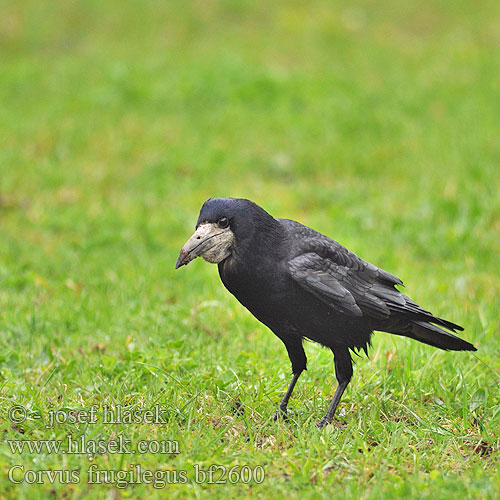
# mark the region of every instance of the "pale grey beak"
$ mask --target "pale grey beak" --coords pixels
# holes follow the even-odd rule
[[[219,228],[216,224],[209,223],[199,225],[195,232],[187,241],[180,251],[176,264],[175,269],[187,264],[199,256],[212,263],[217,263],[223,260],[230,255],[230,248],[234,238],[232,231],[228,228],[224,229]]]

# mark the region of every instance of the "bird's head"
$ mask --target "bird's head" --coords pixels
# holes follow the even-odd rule
[[[241,244],[253,235],[254,229],[255,213],[262,212],[271,218],[265,211],[247,199],[223,198],[208,199],[201,208],[195,231],[182,248],[179,254],[176,264],[176,269],[187,264],[199,256],[211,263],[220,263],[232,254],[235,243]]]

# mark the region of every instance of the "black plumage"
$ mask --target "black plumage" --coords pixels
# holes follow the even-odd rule
[[[219,274],[224,285],[255,317],[271,329],[285,344],[292,366],[293,378],[275,416],[286,413],[287,404],[296,382],[306,366],[306,358],[302,343],[307,338],[331,349],[334,355],[335,372],[339,384],[326,415],[318,425],[322,426],[331,422],[338,403],[352,376],[351,350],[367,350],[373,330],[383,331],[412,338],[444,350],[476,350],[474,346],[449,332],[463,331],[463,327],[437,317],[414,302],[395,287],[403,284],[399,278],[363,260],[332,239],[293,220],[274,218],[255,203],[244,199],[209,199],[203,206],[196,225],[197,231],[181,251],[176,268],[199,256],[218,264]]]

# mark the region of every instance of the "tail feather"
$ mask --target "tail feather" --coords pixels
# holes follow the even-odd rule
[[[426,319],[426,320],[436,324],[437,325],[442,326],[454,332],[457,331],[462,331],[465,329],[464,328],[458,325],[446,320],[439,318],[435,317],[431,315],[431,319]]]
[[[412,321],[410,324],[410,329],[406,331],[398,333],[435,347],[446,350],[465,351],[476,351],[477,349],[470,343],[444,330],[433,324],[422,321]],[[445,320],[434,321],[448,328],[453,331],[458,330],[463,330],[463,328]],[[439,318],[433,318],[433,320],[437,320]]]
[[[405,295],[401,294],[404,299],[404,304],[392,301],[387,304],[389,308],[397,317],[401,319],[405,318],[412,322],[433,323],[437,325],[442,326],[452,331],[464,331],[463,327],[449,321],[436,317],[430,312],[424,309]]]

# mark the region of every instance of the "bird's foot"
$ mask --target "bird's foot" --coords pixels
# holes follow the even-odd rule
[[[345,422],[333,422],[333,419],[328,419],[325,415],[320,421],[316,423],[316,428],[321,429],[327,425],[333,425],[338,428],[342,429],[348,426]]]
[[[280,419],[280,418],[287,422],[288,418],[288,413],[286,407],[284,408],[280,408],[282,407],[278,408],[273,416],[273,420],[276,421]]]
[[[321,429],[327,425],[331,424],[331,419],[328,419],[325,415],[320,421],[316,423],[316,427],[319,429]]]

